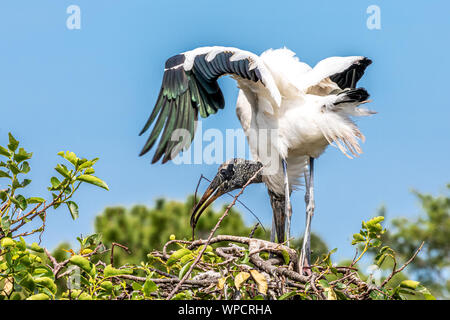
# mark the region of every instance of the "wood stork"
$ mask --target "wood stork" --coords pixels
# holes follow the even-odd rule
[[[279,243],[285,241],[285,220],[287,220],[287,240],[289,240],[291,211],[290,198],[292,190],[301,186],[301,178],[305,178],[306,225],[301,258],[301,265],[309,263],[311,218],[314,212],[314,160],[322,154],[328,145],[334,143],[347,157],[356,156],[362,152],[358,140],[364,141],[364,136],[352,120],[351,116],[366,116],[376,113],[359,106],[367,102],[368,94],[364,88],[354,89],[371,60],[363,56],[333,57],[322,60],[313,68],[299,60],[292,51],[286,48],[265,51],[260,56],[237,48],[213,46],[202,47],[173,56],[166,61],[162,85],[155,107],[143,129],[141,135],[155,122],[151,133],[140,154],[146,154],[161,136],[151,163],[161,160],[162,164],[174,158],[182,149],[186,149],[192,141],[199,113],[204,118],[224,108],[224,98],[217,82],[218,77],[229,75],[237,81],[239,92],[236,107],[236,112],[247,138],[254,161],[238,159],[233,159],[223,164],[212,182],[192,213],[191,224],[194,227],[203,210],[221,194],[243,186],[259,168],[263,167],[262,173],[252,182],[264,182],[268,189],[274,213],[273,217],[272,242],[276,230]],[[178,129],[186,129],[189,139],[182,141],[170,137]],[[269,130],[271,134],[257,135],[263,130]]]

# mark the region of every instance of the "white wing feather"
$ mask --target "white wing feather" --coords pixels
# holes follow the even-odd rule
[[[299,90],[305,92],[311,87],[317,85],[324,80],[335,74],[343,72],[351,66],[359,61],[365,58],[362,56],[352,56],[348,57],[331,57],[320,61],[313,69],[306,73],[296,81],[296,85]]]
[[[191,70],[194,64],[195,57],[199,55],[206,54],[206,59],[208,62],[213,60],[218,53],[225,52],[230,52],[233,54],[229,61],[238,61],[244,59],[250,60],[249,67],[250,70],[257,68],[261,74],[262,82],[269,92],[270,96],[278,108],[281,104],[281,95],[273,78],[271,73],[259,56],[250,52],[236,48],[230,47],[213,46],[211,47],[200,47],[183,53],[186,58],[183,65],[185,70],[187,71]],[[240,77],[235,76],[236,78]]]

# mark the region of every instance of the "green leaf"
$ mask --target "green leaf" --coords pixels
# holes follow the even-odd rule
[[[193,261],[186,263],[180,270],[179,275],[179,279],[182,279],[189,269],[193,263],[195,261]]]
[[[100,286],[102,289],[109,293],[112,292],[113,289],[113,285],[111,281],[103,281]],[[133,285],[135,284],[134,282]]]
[[[181,248],[173,253],[169,258],[167,261],[167,266],[169,266],[173,265],[173,264],[184,256],[191,253],[191,250],[190,250],[186,248]]]
[[[45,267],[41,266],[39,267],[37,267],[33,272],[33,276],[38,277],[47,277],[54,278],[54,276],[52,271],[49,267]]]
[[[0,190],[0,198],[1,202],[0,203],[5,202],[7,199],[7,195],[6,191],[2,190]]]
[[[33,278],[30,273],[26,273],[26,274],[19,282],[20,286],[21,286],[27,289],[31,292],[33,292],[35,288],[35,282]]]
[[[8,173],[4,172],[5,171],[0,170],[0,178],[11,178]]]
[[[338,290],[343,290],[347,288],[348,287],[344,284],[340,282],[338,282],[335,284],[335,288],[340,289]]]
[[[42,253],[43,251],[44,253],[44,249],[39,246],[36,242],[33,242],[30,247],[30,249],[36,252]]]
[[[14,160],[18,163],[22,162],[22,161],[30,159],[32,157],[32,153],[30,153],[26,152],[24,148],[20,148],[18,153],[14,154]]]
[[[20,181],[16,178],[14,179],[13,179],[12,183],[12,187],[13,189],[17,189],[21,187],[21,183],[18,182]]]
[[[22,297],[20,293],[18,292],[13,292],[9,298],[9,300],[22,300]],[[2,300],[1,297],[0,300]]]
[[[99,234],[92,234],[82,240],[82,245],[85,246],[97,246],[101,240],[101,235]]]
[[[244,254],[244,257],[242,261],[243,264],[249,264],[250,259],[249,255],[249,251],[247,249]]]
[[[183,266],[184,265],[190,261],[190,260],[194,259],[195,256],[192,254],[186,254],[188,255],[184,255],[180,260],[180,262]],[[204,256],[203,258],[205,258]]]
[[[372,241],[371,245],[374,247],[379,247],[382,243],[382,241],[378,239],[376,239]]]
[[[20,170],[16,164],[11,162],[12,161],[8,161],[7,168],[15,175],[19,174],[20,172]]]
[[[30,184],[32,180],[28,179],[24,179],[22,182],[21,186],[24,187],[25,187],[29,184]]]
[[[144,295],[147,297],[149,297],[151,293],[157,291],[158,288],[156,284],[149,278],[147,278],[144,284],[143,289]]]
[[[14,153],[17,148],[19,144],[19,142],[13,137],[11,133],[7,134],[9,135],[9,140],[8,149]]]
[[[418,292],[422,294],[426,300],[436,300],[436,299],[430,292],[427,288],[421,285],[420,285],[416,288],[416,292]]]
[[[54,200],[55,202],[53,206],[55,210],[56,209],[60,206],[61,202],[60,201],[62,200],[58,199],[60,200],[56,200],[58,197],[59,196],[54,193],[52,193],[53,202]]]
[[[91,174],[95,173],[95,170],[92,168],[87,168],[84,172],[84,174]]]
[[[83,169],[91,167],[94,164],[90,161],[86,161],[84,162],[80,165],[79,165],[78,169],[80,170],[84,170]]]
[[[327,280],[323,279],[321,279],[320,281],[319,279],[319,284],[324,288],[329,288],[330,286]]]
[[[62,165],[63,164],[58,164],[55,168],[55,170],[59,173],[64,177],[66,178],[70,178],[70,173],[66,166]]]
[[[66,202],[71,215],[73,220],[75,220],[77,219],[79,215],[79,211],[78,206],[75,202],[71,201],[68,201]]]
[[[133,281],[132,286],[133,290],[139,291],[142,290],[142,285],[138,284],[140,283],[134,282]]]
[[[23,251],[27,250],[26,249],[26,243],[22,236],[20,236],[19,239],[20,241],[18,243],[18,248]]]
[[[41,293],[37,294],[31,296],[26,299],[27,300],[49,300],[50,298],[47,294]]]
[[[394,253],[394,251],[388,246],[384,246],[380,249],[380,253],[391,252],[389,253]]]
[[[297,291],[291,291],[289,292],[288,292],[282,295],[277,299],[279,300],[285,300],[289,298],[299,294]]]
[[[70,263],[71,263],[79,267],[83,270],[85,271],[92,276],[95,275],[96,269],[95,271],[95,266],[86,258],[79,255],[74,255],[69,259]]]
[[[105,189],[108,190],[109,190],[108,185],[103,181],[99,178],[91,175],[86,175],[84,174],[77,177],[77,180],[89,183]]]
[[[34,280],[36,284],[46,288],[50,290],[51,293],[55,294],[57,290],[57,287],[53,280],[54,279],[52,279],[48,277],[38,277],[40,278],[35,278]]]
[[[366,241],[365,240],[365,239],[363,235],[359,233],[355,233],[354,235],[353,233],[353,239],[351,244],[354,245],[358,243]]]
[[[25,174],[29,172],[30,170],[30,166],[28,162],[26,161],[25,161],[21,164],[20,168],[20,172]]]
[[[1,228],[3,229],[3,233],[6,234],[8,234],[11,224],[11,220],[9,220],[9,216],[3,216],[0,220]]]
[[[420,283],[420,282],[412,280],[405,280],[400,283],[400,287],[401,287],[414,290],[417,288]]]
[[[0,244],[2,248],[6,248],[15,246],[15,241],[8,237],[4,237],[1,241]]]
[[[110,265],[109,265],[105,267],[104,272],[104,278],[109,277],[123,275],[130,275],[134,272],[132,271],[134,270],[126,268],[122,269],[117,269],[113,267]]]
[[[54,177],[51,177],[50,183],[51,182],[53,188],[56,189],[60,186],[61,183],[58,178]]]
[[[364,241],[365,239],[360,233],[356,233],[354,234],[353,235],[353,239],[360,241]]]
[[[382,216],[378,216],[376,217],[375,217],[366,222],[367,227],[372,226],[370,225],[375,225],[383,221],[384,221],[384,217]]]
[[[14,197],[11,197],[10,199],[11,201],[22,210],[25,210],[27,207],[27,200],[22,195],[18,195]]]
[[[45,199],[38,197],[30,197],[31,198],[28,198],[27,202],[29,203],[27,204],[41,203],[45,202]]]
[[[27,186],[27,185],[31,183],[31,180],[29,179],[25,179],[20,183],[18,179],[14,179],[12,185],[12,186],[14,189],[23,188]]]
[[[5,148],[1,146],[0,147],[0,155],[1,155],[5,156],[9,158],[11,155],[10,151],[9,151]]]
[[[281,251],[284,261],[285,264],[288,265],[290,261],[290,257],[288,252],[284,249]]]
[[[74,152],[66,151],[67,152],[60,151],[62,152],[58,152],[58,156],[59,155],[70,162],[71,163],[76,167],[78,165],[78,161],[79,159]]]

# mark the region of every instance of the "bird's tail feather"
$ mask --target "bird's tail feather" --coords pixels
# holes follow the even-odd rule
[[[377,113],[359,106],[370,102],[366,99],[370,96],[364,88],[358,88],[356,89],[346,89],[337,94],[335,101],[322,107],[322,113],[325,117],[317,125],[320,129],[323,135],[329,144],[336,147],[349,158],[358,157],[362,152],[359,141],[365,142],[365,137],[350,117],[368,116]]]

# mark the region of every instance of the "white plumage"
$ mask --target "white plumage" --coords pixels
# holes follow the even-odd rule
[[[277,174],[265,175],[265,181],[269,188],[279,194],[284,194],[284,178],[280,159],[286,159],[291,189],[300,184],[299,179],[306,170],[308,157],[318,158],[328,145],[334,142],[343,153],[350,157],[349,153],[356,156],[362,152],[358,140],[364,141],[364,137],[349,116],[365,116],[375,113],[358,106],[366,101],[341,104],[338,109],[334,104],[344,97],[332,93],[336,91],[342,91],[337,84],[330,80],[330,76],[344,71],[365,57],[334,57],[323,60],[313,68],[300,61],[291,50],[284,48],[265,51],[260,58],[269,70],[282,97],[281,105],[277,106],[266,99],[266,87],[254,85],[251,81],[237,78],[238,85],[240,89],[236,106],[237,115],[245,132],[250,136],[250,130],[272,129],[278,133],[276,139],[269,141],[270,145],[278,152],[280,161]],[[250,149],[255,160],[265,163],[274,158],[266,159],[263,153],[258,150],[258,142],[249,140]]]
[[[365,139],[351,117],[367,116],[375,113],[359,106],[367,102],[368,94],[364,88],[355,89],[356,84],[371,61],[363,56],[333,57],[322,60],[313,68],[298,59],[292,51],[285,48],[266,51],[259,56],[247,51],[228,47],[202,47],[172,57],[167,60],[161,90],[155,107],[141,134],[156,121],[150,136],[142,150],[141,155],[149,151],[160,137],[152,163],[163,157],[163,163],[175,157],[182,148],[188,146],[192,140],[198,115],[205,117],[215,113],[226,105],[216,79],[224,75],[231,75],[236,81],[240,89],[236,105],[236,113],[247,136],[253,159],[263,164],[263,180],[268,187],[277,227],[278,240],[282,242],[284,217],[287,217],[287,237],[288,242],[291,210],[289,198],[292,190],[301,185],[300,178],[304,176],[306,186],[307,220],[302,252],[301,264],[309,262],[310,221],[314,211],[313,176],[314,159],[319,157],[329,144],[337,146],[347,157],[357,156],[362,152],[359,142]],[[170,140],[176,129],[185,129],[191,136],[190,141],[179,144]],[[275,206],[285,202],[284,213],[276,212]],[[229,169],[225,175],[234,174],[234,169],[227,164]],[[210,189],[204,199],[212,193]]]

